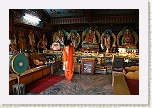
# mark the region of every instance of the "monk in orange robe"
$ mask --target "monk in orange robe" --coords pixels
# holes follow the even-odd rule
[[[72,80],[72,79],[74,72],[74,65],[73,56],[74,50],[74,46],[70,45],[72,44],[72,41],[70,40],[66,40],[68,41],[65,41],[64,45],[65,43],[65,45],[63,49],[63,59],[62,57],[63,63],[63,68],[65,76],[65,78],[69,79],[67,80]]]

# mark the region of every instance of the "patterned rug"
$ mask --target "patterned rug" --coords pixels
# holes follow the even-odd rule
[[[25,90],[30,92],[34,92],[34,93],[38,94],[46,89],[51,86],[55,84],[65,78],[64,77],[64,76],[57,75],[51,74],[53,75],[49,75],[39,80],[28,85],[26,85]]]
[[[65,78],[61,81],[48,88],[37,95],[113,95],[112,79],[112,75],[110,74],[105,74],[107,75],[102,74],[86,75],[85,75],[74,73],[73,79],[70,81],[69,81]],[[53,74],[60,75],[64,75],[62,70],[59,71]],[[27,93],[27,95],[36,95],[35,93],[29,92],[31,93]]]

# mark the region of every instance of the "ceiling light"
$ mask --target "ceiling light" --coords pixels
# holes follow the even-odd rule
[[[25,14],[24,18],[33,20],[42,21],[40,19],[36,17],[29,14]]]

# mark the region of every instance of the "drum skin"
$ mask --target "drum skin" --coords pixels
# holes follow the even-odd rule
[[[28,61],[29,63],[27,56],[26,58],[25,54],[21,53],[17,54],[16,55],[12,57],[11,63],[11,67],[14,72],[17,73],[21,74],[26,71],[29,65]]]

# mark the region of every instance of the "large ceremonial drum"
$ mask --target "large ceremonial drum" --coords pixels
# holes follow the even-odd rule
[[[9,66],[10,70],[11,71],[12,71],[16,73],[21,74],[26,71],[29,65],[29,63],[28,58],[24,55],[26,54],[20,53],[13,55],[10,60],[10,68]]]

